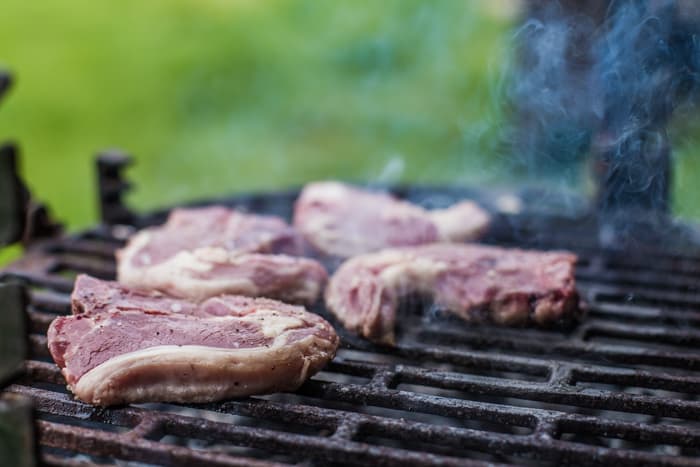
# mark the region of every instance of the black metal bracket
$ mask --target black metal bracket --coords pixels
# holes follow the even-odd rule
[[[28,303],[25,287],[20,283],[12,282],[8,283],[0,283],[0,389],[20,373],[27,358],[29,345],[27,337],[28,324],[25,311]],[[31,400],[24,396],[12,393],[0,392],[0,458],[4,461],[3,465],[34,466],[36,461],[36,449],[33,428],[33,405]]]
[[[51,220],[46,206],[33,199],[30,192],[19,176],[18,169],[19,150],[16,144],[8,142],[0,145],[0,247],[6,245],[20,241],[26,245],[37,239],[55,235],[61,231],[61,225]],[[6,93],[12,83],[12,79],[8,72],[0,71],[0,98]]]
[[[60,229],[60,225],[51,223],[45,207],[33,201],[30,193],[18,175],[18,150],[16,144],[5,143],[0,146],[0,247],[20,240],[27,243],[38,236],[55,234]],[[27,298],[24,286],[16,283],[0,284],[0,388],[21,369],[28,351],[26,314]],[[32,401],[24,396],[8,393],[0,393],[0,457],[7,465],[28,466],[36,465],[36,446],[35,442]],[[0,101],[12,85],[11,74],[0,69]]]
[[[0,70],[0,98],[2,98],[10,87],[12,83],[12,79],[10,74],[6,71]]]
[[[133,159],[128,155],[118,150],[107,150],[98,154],[96,163],[97,169],[99,197],[100,203],[100,216],[104,225],[130,224],[134,221],[135,214],[125,205],[124,196],[131,188],[131,184],[123,177],[123,170],[133,163]]]
[[[17,148],[12,142],[0,146],[0,221],[0,246],[14,243],[22,238],[24,230],[25,218],[24,208],[29,202],[30,195],[17,173]]]
[[[24,285],[14,282],[0,283],[0,326],[0,386],[5,384],[8,379],[13,376],[20,368],[27,355],[27,328],[25,311],[27,304],[27,298]]]
[[[33,403],[29,397],[22,395],[7,392],[0,394],[0,457],[4,465],[22,467],[35,467],[38,456],[35,435]]]
[[[0,146],[0,246],[12,244],[19,241],[27,245],[39,239],[58,235],[62,230],[62,225],[51,220],[47,207],[33,198],[18,174],[18,147],[10,142]]]

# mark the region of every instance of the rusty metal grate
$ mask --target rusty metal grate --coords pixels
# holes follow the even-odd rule
[[[341,331],[343,345],[335,361],[296,392],[202,405],[147,404],[102,410],[75,400],[65,391],[63,379],[47,354],[45,330],[55,316],[69,313],[72,278],[82,271],[105,279],[114,277],[113,253],[132,229],[163,220],[164,212],[139,217],[121,208],[110,221],[128,223],[104,226],[75,235],[43,240],[27,250],[26,256],[3,272],[6,276],[21,277],[28,285],[31,354],[22,377],[6,390],[32,397],[38,414],[37,431],[45,463],[70,466],[84,460],[111,465],[115,460],[185,466],[197,462],[214,465],[446,465],[485,464],[577,465],[600,464],[637,465],[700,465],[700,254],[688,251],[680,255],[648,251],[636,256],[594,247],[588,233],[542,224],[549,232],[513,228],[518,216],[502,216],[487,242],[498,244],[572,248],[582,256],[576,275],[590,308],[588,319],[573,328],[546,330],[466,326],[434,313],[420,301],[405,306],[397,348],[378,347]],[[225,203],[253,211],[290,216],[295,192],[224,199]],[[106,220],[110,220],[110,202],[119,205],[124,184],[102,184],[101,197]],[[430,198],[447,202],[457,196],[454,191],[433,189]],[[401,194],[426,201],[425,191],[406,191]],[[109,161],[100,169],[107,178],[116,174]],[[316,310],[331,320],[323,308]]]

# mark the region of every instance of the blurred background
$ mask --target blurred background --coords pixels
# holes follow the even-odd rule
[[[135,156],[136,164],[128,173],[137,186],[129,202],[141,210],[212,195],[295,186],[314,179],[336,178],[373,183],[441,183],[502,186],[522,177],[512,164],[513,150],[503,151],[506,120],[503,99],[523,4],[515,0],[449,1],[434,2],[405,0],[336,2],[301,0],[150,0],[124,0],[118,3],[3,0],[0,17],[0,66],[13,71],[17,83],[0,108],[0,140],[17,140],[22,150],[23,175],[38,198],[48,202],[55,216],[74,229],[97,222],[93,156],[100,148],[119,147]],[[673,211],[679,215],[700,220],[698,151],[700,143],[700,127],[690,112],[674,120],[671,130],[673,153]],[[548,183],[585,185],[585,181],[549,174]]]

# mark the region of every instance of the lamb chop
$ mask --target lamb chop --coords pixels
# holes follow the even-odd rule
[[[198,300],[222,294],[240,294],[250,296],[265,296],[296,303],[314,303],[319,296],[327,278],[326,270],[318,261],[294,256],[303,254],[303,240],[292,227],[279,218],[248,214],[221,207],[178,209],[173,211],[163,226],[144,229],[132,237],[126,247],[117,252],[118,280],[126,285],[163,291],[173,296]]]
[[[577,316],[580,310],[574,275],[575,255],[565,252],[536,252],[477,245],[447,244],[432,245],[391,249],[355,257],[345,262],[331,278],[325,294],[327,306],[347,328],[373,341],[390,344],[395,342],[394,328],[400,299],[411,294],[430,295],[438,307],[471,322],[489,321],[505,325],[532,323],[542,325]]]
[[[390,247],[423,245],[440,241],[449,242],[462,242],[478,239],[486,230],[490,221],[489,215],[472,201],[464,201],[446,209],[428,211],[418,206],[398,199],[388,194],[368,191],[337,182],[319,182],[308,184],[303,190],[295,205],[294,226],[316,250],[329,256],[344,258]]]
[[[338,346],[338,338],[331,326],[322,318],[299,307],[268,299],[239,296],[221,296],[198,303],[166,297],[156,292],[129,289],[116,283],[79,276],[72,298],[74,315],[56,318],[49,327],[48,342],[50,353],[60,368],[71,391],[82,401],[101,406],[140,402],[207,402],[242,396],[295,389],[332,359]]]

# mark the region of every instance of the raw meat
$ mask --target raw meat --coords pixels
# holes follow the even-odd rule
[[[299,307],[271,300],[237,296],[223,296],[209,299],[200,304],[160,296],[156,293],[132,290],[112,282],[105,282],[83,276],[78,279],[72,299],[75,315],[55,318],[48,331],[49,351],[62,372],[71,391],[82,401],[102,406],[138,402],[206,402],[235,397],[295,389],[332,359],[338,346],[338,338],[331,326],[322,318]]]
[[[331,278],[325,294],[327,306],[347,328],[373,341],[393,344],[397,310],[401,297],[416,294],[432,297],[437,306],[457,315],[467,321],[490,321],[506,325],[533,323],[543,325],[575,316],[580,310],[574,275],[575,255],[565,252],[540,252],[475,245],[447,244],[434,244],[425,246],[397,248],[359,256],[346,261]]]
[[[490,221],[489,215],[473,202],[465,201],[443,210],[428,211],[416,205],[398,199],[388,194],[368,191],[337,182],[318,182],[306,185],[295,205],[294,225],[315,249],[329,256],[348,257],[390,247],[421,245],[441,241],[460,242],[478,239],[486,230]]]
[[[325,268],[315,260],[291,256],[303,253],[303,241],[290,226],[279,218],[246,214],[220,207],[196,209],[179,209],[172,212],[165,225],[142,230],[131,238],[127,246],[117,253],[118,281],[129,286],[159,290],[174,296],[199,300],[222,294],[239,294],[251,296],[265,296],[297,303],[313,303],[319,296],[327,278]]]

